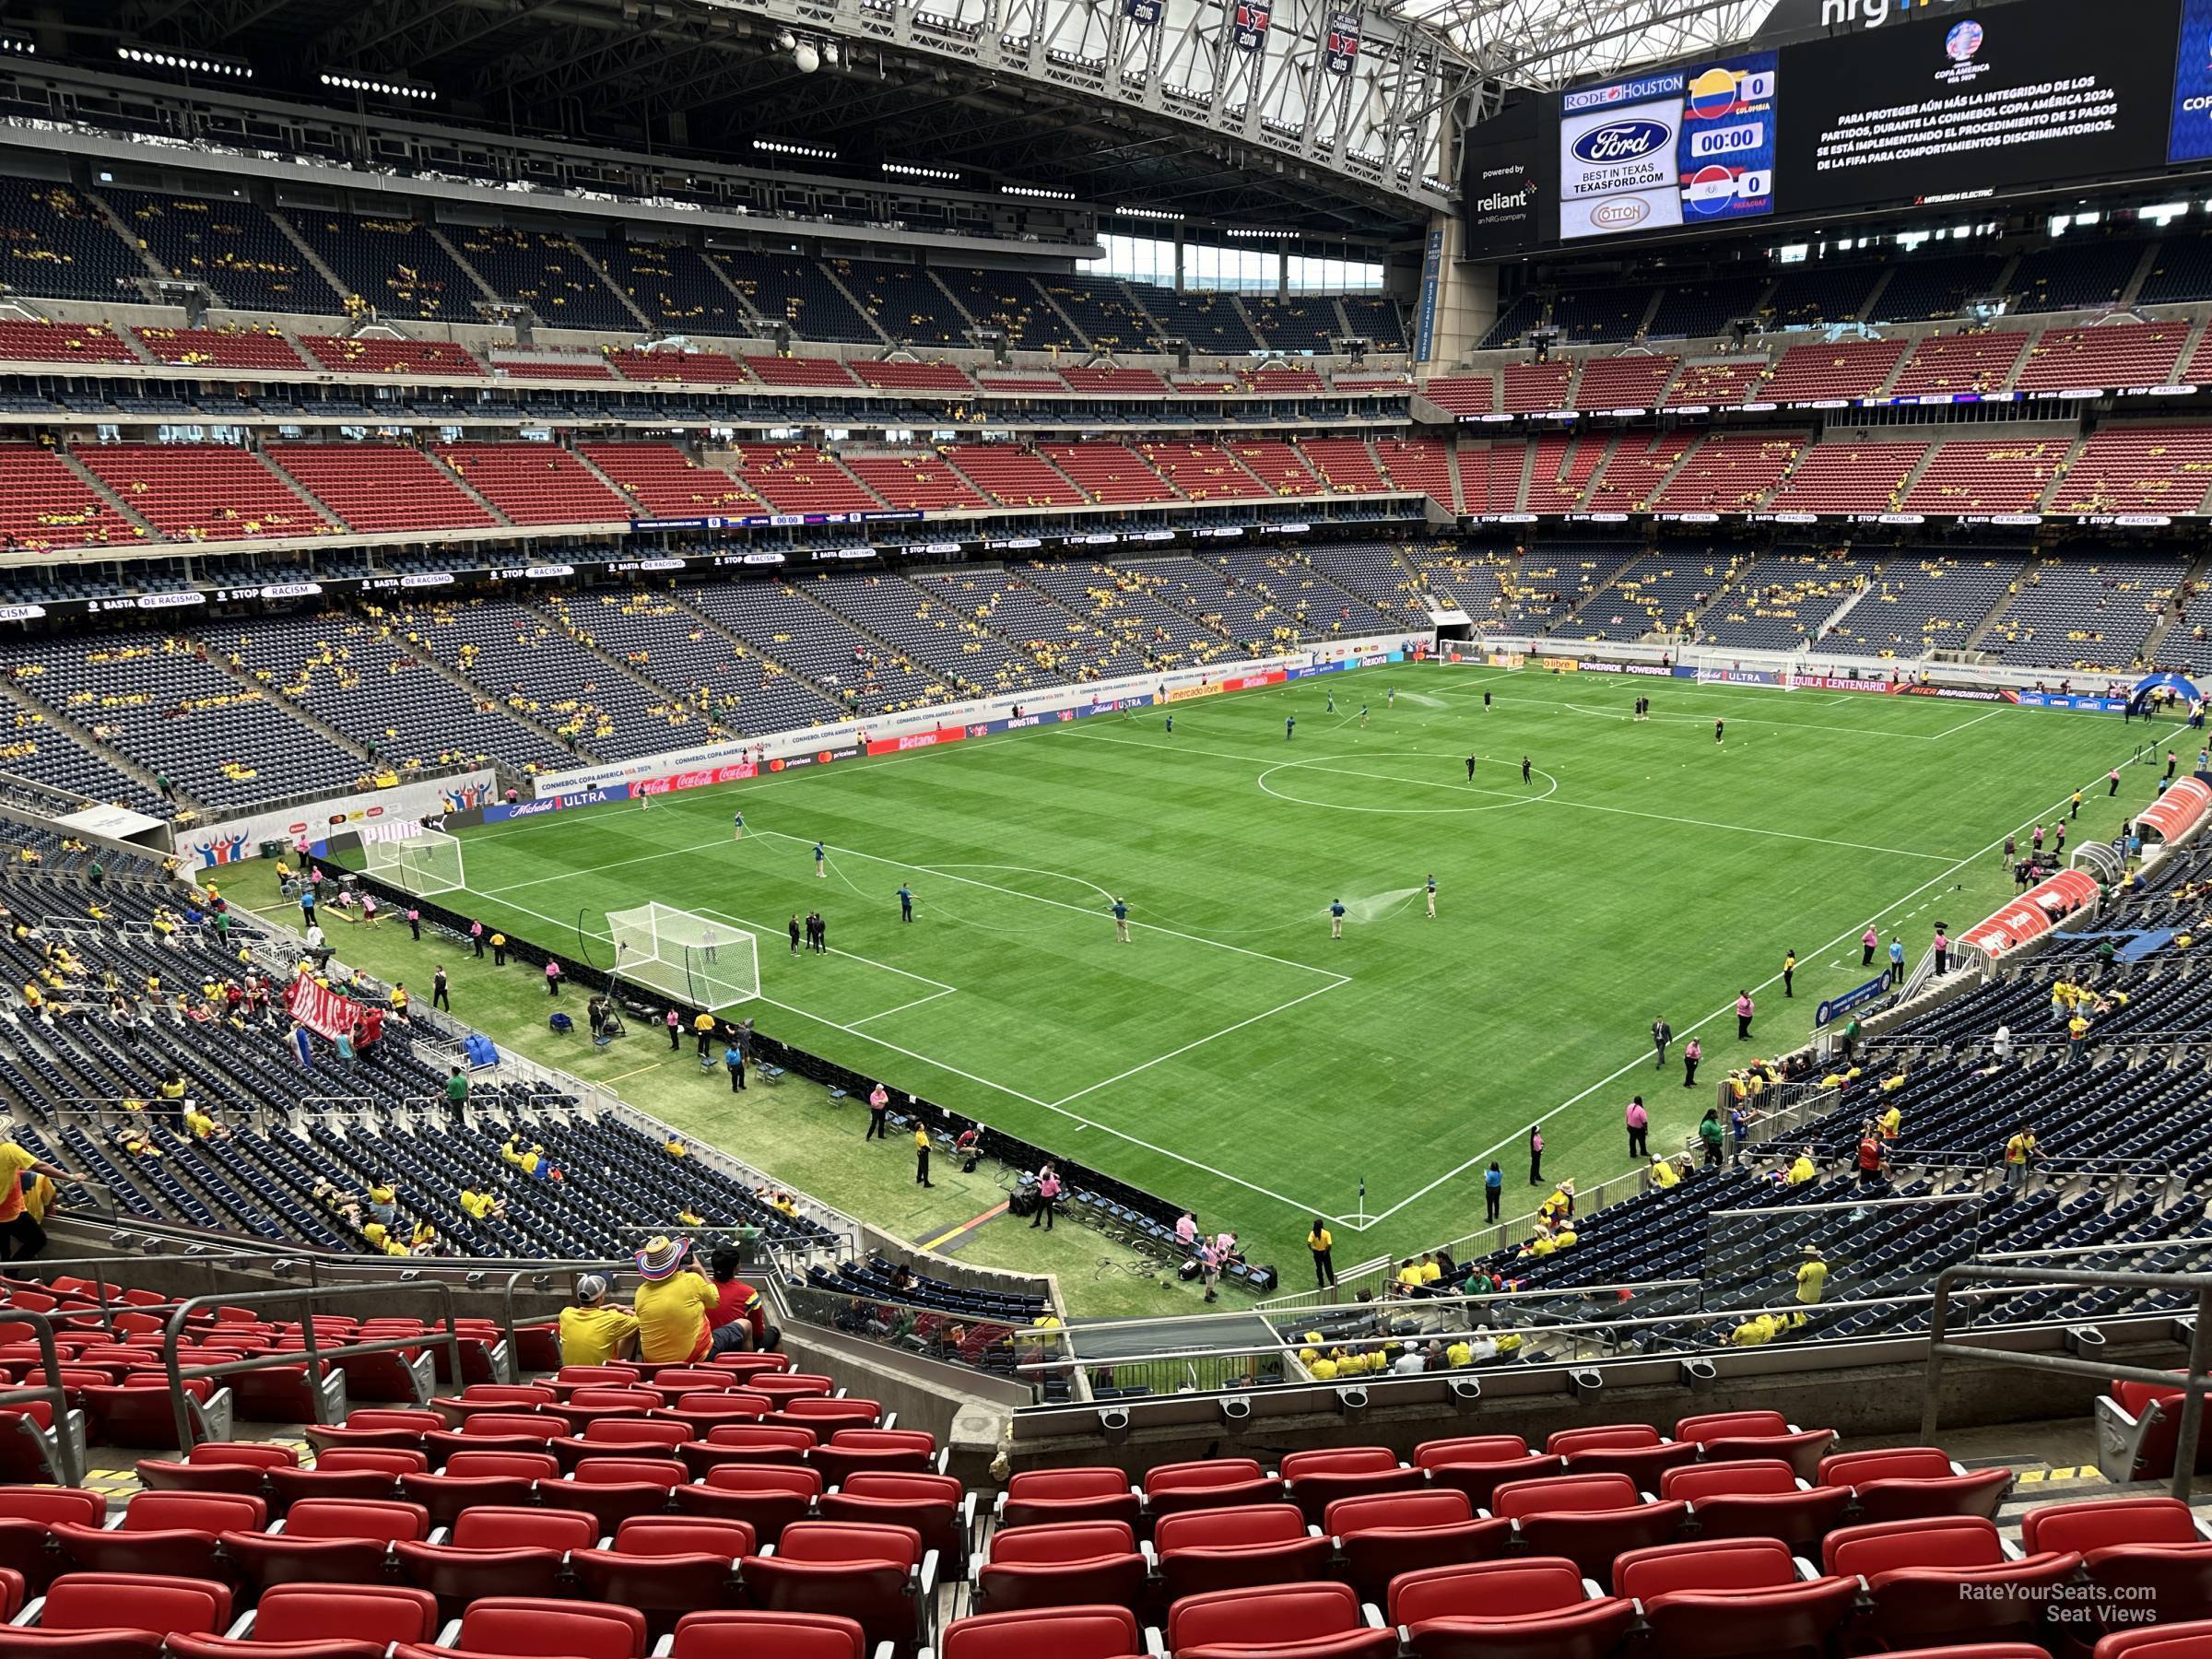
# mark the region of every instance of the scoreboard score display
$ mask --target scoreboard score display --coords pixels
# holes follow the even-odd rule
[[[2016,0],[2012,3],[1944,6],[1848,35],[1712,57],[1544,96],[1472,131],[1466,148],[1467,257],[1495,257],[1603,239],[1677,236],[1751,222],[1994,199],[2032,190],[2212,171],[2212,0],[2124,0],[2100,27],[2088,20],[2079,0]],[[1475,212],[1472,204],[1495,202],[1501,159],[1525,171],[1534,212]]]

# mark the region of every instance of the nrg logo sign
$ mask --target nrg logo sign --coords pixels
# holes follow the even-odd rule
[[[1917,13],[1925,12],[1936,6],[1959,4],[1962,0],[1820,0],[1820,27],[1872,27],[1894,20],[1909,20]]]

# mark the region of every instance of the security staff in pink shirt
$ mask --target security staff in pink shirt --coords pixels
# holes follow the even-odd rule
[[[1750,1029],[1755,1011],[1754,1000],[1747,990],[1740,991],[1735,1005],[1735,1011],[1738,1026],[1738,1041],[1747,1041],[1751,1035]]]

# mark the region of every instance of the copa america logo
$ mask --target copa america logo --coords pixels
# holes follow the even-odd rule
[[[1983,25],[1970,19],[1956,24],[1947,34],[1945,41],[1946,55],[1954,63],[1964,63],[1973,58],[1983,47],[1985,38]]]

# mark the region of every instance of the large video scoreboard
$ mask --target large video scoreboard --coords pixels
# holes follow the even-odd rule
[[[1477,129],[1467,148],[1465,185],[1468,255],[1496,257],[1602,240],[1693,233],[1747,223],[1990,199],[2055,187],[2212,169],[2212,0],[2112,0],[2101,9],[2077,0],[2017,0],[2017,4],[1944,7],[1929,16],[1832,39],[1713,57],[1531,100]]]

